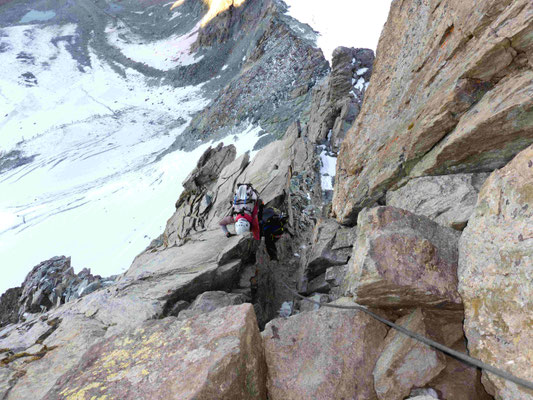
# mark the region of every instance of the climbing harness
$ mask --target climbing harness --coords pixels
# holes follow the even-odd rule
[[[363,312],[382,323],[410,337],[468,364],[472,365],[512,382],[532,390],[533,388],[533,382],[517,377],[503,370],[485,363],[480,360],[467,355],[452,349],[428,338],[419,334],[409,330],[388,320],[371,311],[365,307],[357,304],[353,306],[347,306],[323,303],[307,298],[297,292],[288,286],[285,282],[281,282],[292,294],[305,301],[324,307],[349,310],[358,310]],[[266,264],[267,268],[273,273],[272,269]]]

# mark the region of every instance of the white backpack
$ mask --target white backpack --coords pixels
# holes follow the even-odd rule
[[[258,199],[258,195],[254,188],[253,188],[251,184],[238,184],[237,189],[235,193],[233,204],[233,210],[234,214],[239,214],[246,213],[252,215],[253,211]]]

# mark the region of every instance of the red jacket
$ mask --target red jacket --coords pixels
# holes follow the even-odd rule
[[[239,219],[244,218],[250,223],[253,236],[255,240],[260,240],[260,230],[258,218],[258,212],[259,208],[257,203],[254,208],[253,212],[251,216],[245,213],[235,215],[235,221],[236,223]]]

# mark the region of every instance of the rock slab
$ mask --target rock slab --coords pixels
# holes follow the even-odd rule
[[[270,400],[304,400],[327,399],[364,400],[377,399],[373,386],[372,370],[383,346],[383,340],[386,334],[386,327],[365,314],[357,311],[333,311],[329,308],[316,311],[302,313],[287,319],[276,319],[268,323],[263,333],[264,346],[268,369],[268,378],[267,383]]]
[[[459,174],[439,176],[429,176],[412,179],[404,186],[397,190],[387,192],[386,199],[387,205],[407,210],[415,214],[427,216],[439,224],[460,230],[464,229],[476,204],[479,190],[489,174],[481,173],[479,174]]]
[[[468,346],[471,353],[485,362],[497,365],[515,375],[533,381],[533,145],[515,156],[509,165],[493,173],[482,187],[474,213],[460,241],[459,276],[459,289],[465,305],[465,333],[468,339]],[[533,399],[533,393],[489,374],[484,374],[484,384],[488,391],[499,399]]]
[[[443,354],[395,330],[391,330],[385,340],[385,347],[377,362],[373,373],[375,390],[380,400],[400,400],[408,396],[412,388],[422,387],[441,372],[447,366]],[[424,313],[421,309],[417,309],[408,315],[395,322],[402,327],[428,337]]]
[[[81,398],[137,399],[141,398],[152,399],[266,399],[265,378],[266,373],[260,336],[253,308],[249,303],[237,306],[228,307],[181,322],[172,317],[157,321],[151,321],[123,335],[118,335],[98,343],[86,352],[78,366],[65,374],[47,394],[43,399],[50,400]]]

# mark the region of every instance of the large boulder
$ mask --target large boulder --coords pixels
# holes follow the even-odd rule
[[[533,282],[532,277],[533,253],[533,145],[515,156],[510,164],[490,176],[481,189],[475,210],[460,240],[459,279],[459,289],[465,305],[465,330],[471,354],[485,362],[496,365],[519,377],[533,381],[533,332],[532,328],[533,312]],[[484,384],[488,391],[499,399],[533,399],[533,392],[490,374],[484,374]]]
[[[427,216],[442,225],[461,230],[465,227],[477,201],[479,190],[489,174],[485,173],[478,174],[459,174],[439,176],[429,176],[412,179],[404,186],[396,190],[387,192],[386,199],[387,205],[407,210],[415,214]]]
[[[402,400],[410,393],[412,388],[423,387],[433,378],[437,376],[446,366],[445,357],[438,351],[395,330],[391,330],[385,340],[385,346],[382,353],[376,363],[373,374],[375,390],[380,400]],[[421,309],[417,309],[410,314],[399,319],[396,324],[424,336],[428,336],[425,315]]]
[[[178,400],[197,399],[266,399],[265,375],[266,369],[261,343],[261,339],[252,305],[244,304],[239,306],[228,307],[179,322],[172,317],[159,321],[150,321],[129,332],[99,342],[86,352],[77,366],[61,377],[42,400],[80,398],[107,397],[125,399],[174,399]]]
[[[352,296],[357,303],[375,307],[396,309],[408,307],[420,307],[448,309],[461,309],[461,299],[457,290],[457,279],[458,241],[460,233],[450,228],[443,227],[426,217],[415,215],[407,211],[391,207],[378,207],[365,210],[359,214],[357,236],[353,253],[343,285],[346,294]]]
[[[381,35],[371,81],[359,117],[347,134],[339,154],[333,210],[340,222],[354,224],[359,211],[382,199],[386,191],[414,177],[455,173],[488,172],[505,165],[513,156],[533,142],[533,98],[530,93],[533,88],[533,3],[529,0],[488,0],[481,2],[446,0],[406,0],[392,2],[388,20]]]
[[[326,399],[366,400],[377,399],[373,386],[372,371],[383,346],[383,340],[387,331],[385,326],[360,311],[342,311],[326,309],[302,313],[286,319],[276,319],[268,323],[263,333],[265,353],[268,369],[267,383],[270,400],[303,400]]]

